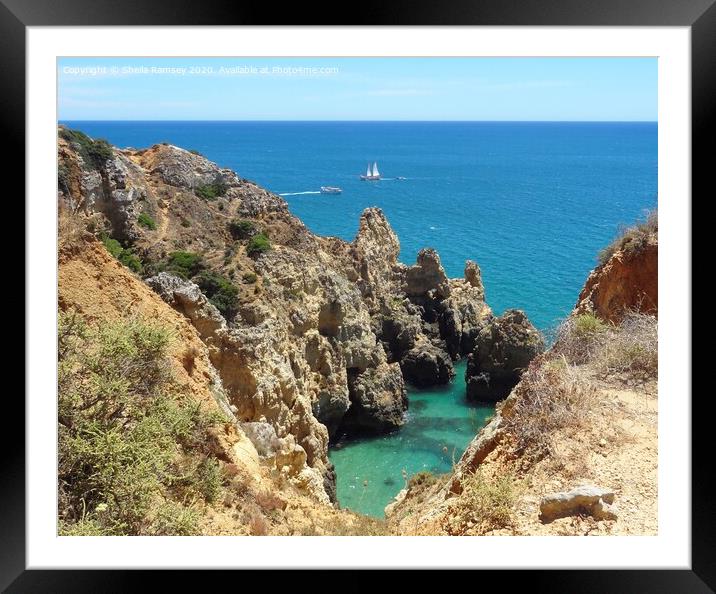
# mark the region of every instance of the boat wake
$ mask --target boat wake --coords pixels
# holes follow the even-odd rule
[[[321,192],[319,191],[302,191],[304,192],[283,193],[279,193],[280,196],[287,196],[306,195],[317,194],[321,194]]]

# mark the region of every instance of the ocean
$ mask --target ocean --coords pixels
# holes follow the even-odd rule
[[[201,152],[204,156],[285,197],[291,211],[316,233],[354,239],[361,211],[370,205],[382,208],[401,241],[401,261],[411,265],[421,247],[435,247],[449,276],[462,276],[466,259],[473,259],[481,266],[488,302],[497,314],[510,307],[523,308],[536,326],[546,331],[570,311],[600,249],[614,237],[621,226],[630,224],[657,204],[657,123],[421,122],[61,122],[119,146],[140,148],[164,141]],[[377,182],[360,181],[359,176],[375,160],[385,179]],[[323,195],[318,192],[323,184],[342,187],[341,195]]]
[[[462,276],[466,259],[475,260],[481,266],[487,301],[497,314],[511,307],[524,309],[533,323],[547,334],[571,310],[600,249],[610,242],[622,226],[631,224],[657,205],[657,123],[463,122],[80,122],[61,122],[121,147],[143,148],[162,141],[198,151],[211,160],[285,197],[292,212],[316,233],[352,240],[357,231],[360,213],[370,205],[382,208],[401,241],[401,261],[411,265],[421,247],[437,249],[448,276]],[[380,517],[384,506],[404,486],[403,469],[409,475],[420,470],[447,473],[493,408],[472,406],[464,401],[464,363],[459,363],[457,377],[450,386],[429,390],[409,389],[410,406],[406,426],[387,436],[344,441],[331,449],[330,458],[336,466],[338,498],[343,507]],[[377,182],[360,181],[359,176],[375,160],[384,178]],[[343,188],[341,195],[322,195],[319,191],[324,184]]]

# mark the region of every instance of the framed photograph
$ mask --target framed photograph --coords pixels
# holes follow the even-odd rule
[[[337,25],[332,15],[313,8],[270,14],[266,7],[157,2],[107,5],[74,0],[61,7],[4,0],[0,12],[6,134],[27,153],[9,153],[10,167],[26,170],[27,341],[25,409],[25,449],[6,445],[2,582],[9,592],[129,590],[147,579],[138,569],[356,569],[356,588],[374,583],[376,569],[481,569],[500,582],[553,591],[712,591],[716,586],[704,405],[691,390],[691,196],[705,172],[714,90],[716,11],[711,0],[657,3],[526,2],[517,9],[500,3],[363,7],[357,24]],[[182,571],[182,586],[205,578]]]

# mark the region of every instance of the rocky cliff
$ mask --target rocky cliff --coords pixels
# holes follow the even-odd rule
[[[407,403],[405,384],[428,385],[448,382],[454,375],[453,360],[467,355],[494,343],[493,315],[486,301],[478,265],[467,262],[464,279],[448,279],[434,249],[423,249],[412,267],[398,262],[400,243],[380,209],[367,209],[360,218],[358,234],[352,242],[314,235],[290,213],[283,199],[192,152],[165,143],[146,149],[117,149],[61,127],[58,147],[60,208],[71,220],[80,221],[163,300],[191,324],[220,383],[232,416],[262,458],[271,458],[317,499],[327,501],[335,496],[335,477],[327,457],[329,441],[347,433],[391,431],[403,424]],[[506,364],[514,374],[513,359],[490,357],[491,372],[497,377]]]
[[[380,534],[385,529],[377,521],[331,507],[320,473],[306,464],[306,456],[291,434],[279,438],[271,424],[263,422],[241,422],[209,352],[215,347],[203,337],[211,331],[209,325],[195,324],[193,320],[207,320],[216,315],[211,306],[191,293],[183,295],[180,283],[173,287],[174,293],[183,304],[178,312],[133,273],[109,254],[103,245],[74,222],[62,216],[60,230],[58,306],[62,314],[80,320],[96,331],[106,332],[113,324],[143,322],[168,333],[172,338],[166,362],[174,398],[220,419],[208,428],[207,438],[195,447],[218,463],[218,492],[210,503],[197,499],[169,506],[175,493],[167,492],[148,504],[148,517],[157,519],[135,532],[124,527],[121,533],[138,534],[158,534],[263,535]],[[72,534],[96,534],[88,530],[104,512],[100,509],[68,509],[61,499],[60,516],[66,531]],[[168,510],[183,510],[171,525],[160,515]],[[83,521],[73,524],[63,519],[80,513]],[[185,452],[180,461],[184,469],[191,460]],[[89,459],[91,452],[82,450],[76,454]],[[137,422],[130,410],[125,422]],[[191,480],[206,480],[198,471]],[[198,524],[194,525],[187,521],[195,515]],[[106,467],[104,471],[109,478],[113,469]],[[209,315],[197,313],[204,307]],[[107,366],[108,361],[100,360],[99,365]],[[137,491],[141,485],[130,483]]]
[[[658,241],[655,236],[639,249],[629,250],[618,250],[605,262],[592,271],[579,295],[575,311],[579,313],[593,312],[603,319],[612,322],[618,322],[623,319],[625,312],[636,310],[655,315],[658,313]]]

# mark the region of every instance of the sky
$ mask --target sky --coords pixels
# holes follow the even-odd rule
[[[63,58],[58,60],[58,120],[446,120],[469,121],[657,121],[657,58]]]

